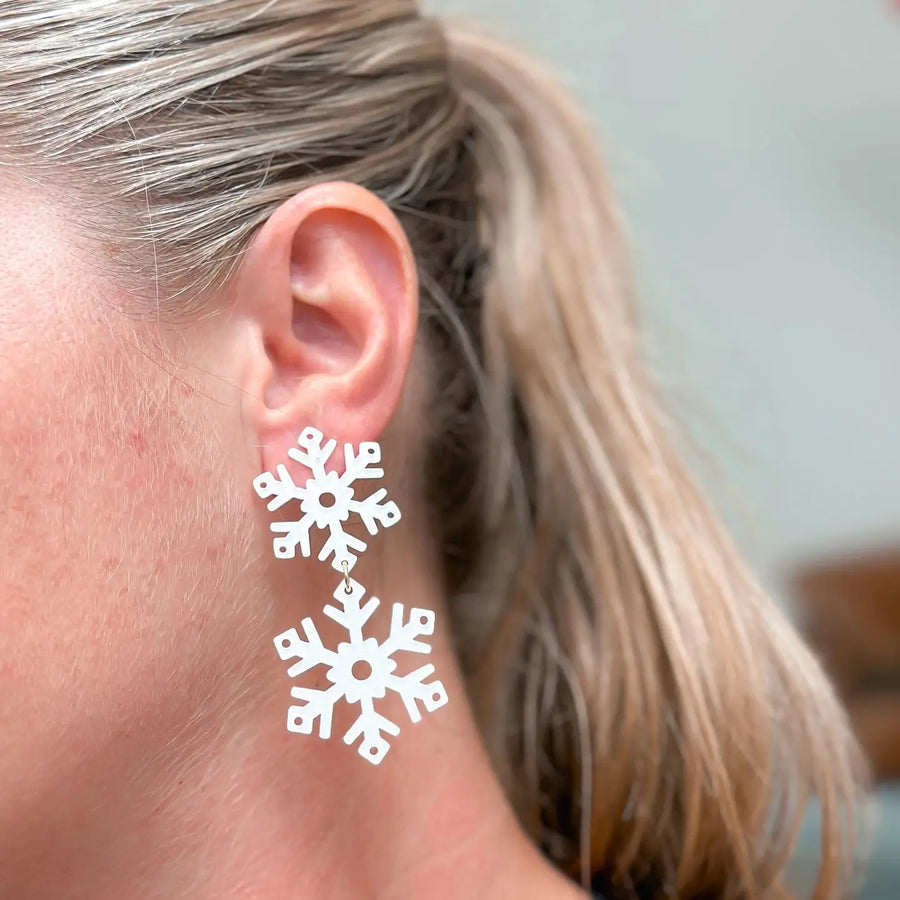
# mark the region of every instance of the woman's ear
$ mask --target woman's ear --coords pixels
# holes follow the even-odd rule
[[[388,207],[374,193],[352,183],[334,182],[305,189],[283,203],[258,230],[244,256],[238,280],[235,312],[250,324],[244,382],[244,418],[262,452],[262,469],[271,469],[284,460],[304,428],[312,425],[330,438],[355,444],[379,438],[398,407],[412,354],[418,320],[418,288],[413,254],[403,229]]]

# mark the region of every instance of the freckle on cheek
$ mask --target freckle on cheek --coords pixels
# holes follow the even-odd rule
[[[141,430],[134,430],[129,435],[128,440],[128,444],[139,458],[144,456],[147,453],[149,446],[147,439]]]

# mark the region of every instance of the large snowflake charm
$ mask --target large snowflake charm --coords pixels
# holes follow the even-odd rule
[[[420,702],[429,713],[446,704],[448,699],[441,681],[424,682],[435,670],[433,665],[427,664],[404,676],[394,675],[398,663],[391,657],[396,651],[405,651],[428,654],[432,647],[416,638],[433,633],[435,616],[432,611],[412,607],[405,625],[403,603],[393,604],[390,634],[380,645],[374,637],[363,638],[363,627],[380,604],[378,597],[372,597],[361,607],[360,601],[366,590],[350,577],[338,586],[333,595],[342,608],[326,605],[323,612],[347,630],[349,641],[339,643],[336,650],[325,648],[312,619],[307,617],[301,623],[306,639],[301,638],[296,629],[290,629],[275,637],[274,642],[281,660],[298,659],[288,670],[289,677],[296,677],[320,665],[329,667],[325,677],[332,685],[323,690],[294,686],[291,690],[292,697],[304,703],[288,707],[287,730],[310,735],[317,719],[319,738],[330,738],[334,705],[342,699],[349,704],[359,703],[360,713],[342,739],[349,745],[363,736],[357,752],[371,763],[378,765],[391,747],[384,734],[396,736],[401,731],[397,724],[375,711],[374,701],[385,697],[387,690],[395,691],[401,698],[411,721],[415,723],[421,721]]]
[[[382,457],[378,442],[362,442],[356,454],[351,443],[344,444],[345,470],[342,475],[325,471],[325,465],[338,445],[332,438],[323,445],[323,433],[312,427],[307,427],[297,440],[302,449],[291,448],[287,455],[310,468],[312,475],[302,487],[295,484],[284,464],[277,465],[278,478],[268,471],[254,479],[253,485],[260,498],[270,498],[268,509],[273,512],[291,501],[300,501],[300,517],[295,521],[271,523],[270,530],[284,535],[273,540],[274,554],[280,558],[294,558],[297,545],[305,558],[310,556],[310,530],[314,524],[318,529],[328,529],[330,533],[318,555],[320,561],[333,554],[332,565],[334,569],[352,568],[358,557],[351,551],[362,552],[367,548],[366,542],[344,531],[344,524],[352,513],[358,513],[370,535],[376,535],[379,526],[390,527],[400,520],[400,510],[393,501],[383,502],[388,490],[382,488],[363,500],[356,500],[353,481],[383,477],[383,469],[377,466]]]

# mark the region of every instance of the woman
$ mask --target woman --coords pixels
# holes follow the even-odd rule
[[[765,897],[785,894],[784,867],[809,796],[821,797],[825,825],[817,897],[841,897],[852,861],[852,818],[861,770],[841,712],[817,664],[744,567],[678,458],[640,356],[625,250],[605,178],[579,115],[539,69],[503,46],[421,16],[409,0],[91,0],[0,1],[0,331],[2,600],[0,608],[0,896],[7,898],[575,898],[592,879],[609,897]],[[369,646],[385,646],[394,602],[421,615],[438,690],[430,712],[394,692],[377,700],[378,714],[401,726],[376,766],[359,757],[348,690],[328,727],[312,706],[330,685],[363,684],[355,657],[338,673],[339,615],[340,589],[385,598],[366,624]],[[390,507],[341,519],[353,541],[316,559],[330,521],[322,486],[347,473],[338,450],[316,474],[297,442],[319,434],[364,454],[379,442]],[[310,555],[294,525],[281,526],[285,558],[278,558],[275,474],[320,499]],[[413,671],[422,657],[396,653],[397,673]],[[330,664],[311,670],[315,633]]]

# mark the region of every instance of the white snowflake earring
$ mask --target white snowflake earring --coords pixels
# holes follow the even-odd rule
[[[318,430],[308,426],[298,438],[298,443],[303,449],[292,448],[287,452],[291,458],[307,466],[313,473],[302,488],[297,486],[283,464],[277,465],[278,478],[267,472],[258,476],[252,483],[260,498],[272,498],[267,507],[271,512],[294,500],[299,500],[302,515],[295,521],[271,523],[270,530],[285,535],[273,541],[274,554],[280,558],[293,558],[298,544],[304,557],[310,557],[310,529],[314,525],[320,529],[328,528],[331,533],[317,557],[323,561],[333,554],[332,567],[341,572],[345,562],[351,569],[357,558],[351,551],[363,552],[367,546],[365,542],[345,532],[343,526],[352,511],[358,513],[370,534],[376,535],[379,523],[388,528],[400,520],[400,511],[394,502],[383,503],[388,491],[383,488],[362,501],[356,500],[353,481],[383,477],[383,469],[375,466],[382,460],[378,442],[363,442],[356,454],[351,444],[344,445],[345,469],[343,475],[325,471],[325,465],[337,447],[337,441],[331,439],[323,446],[324,435]]]
[[[342,608],[326,605],[322,611],[345,629],[350,639],[333,650],[324,647],[311,617],[301,620],[306,640],[302,640],[294,627],[273,638],[281,660],[298,659],[287,671],[292,679],[320,665],[328,667],[326,678],[332,685],[324,690],[293,686],[290,695],[304,703],[288,707],[287,730],[311,735],[317,719],[319,738],[330,738],[334,705],[342,699],[349,704],[359,703],[361,712],[342,738],[348,746],[362,736],[358,752],[365,759],[377,766],[391,748],[384,734],[397,736],[400,726],[374,710],[374,702],[391,690],[400,696],[412,723],[421,721],[420,702],[429,713],[448,703],[446,692],[440,681],[424,682],[436,669],[429,663],[404,676],[396,676],[395,651],[430,654],[431,646],[417,638],[434,633],[434,612],[413,607],[405,623],[403,603],[393,604],[390,634],[383,644],[363,636],[363,627],[381,603],[374,595],[362,607],[359,603],[366,590],[348,574],[359,554],[367,548],[366,543],[343,530],[351,512],[357,512],[371,535],[400,521],[400,512],[394,501],[383,502],[388,492],[383,488],[362,501],[355,499],[354,480],[382,476],[380,446],[375,442],[362,443],[357,454],[350,443],[344,445],[345,471],[341,476],[324,468],[338,444],[332,439],[323,445],[323,434],[310,426],[297,439],[303,450],[289,449],[288,456],[310,467],[312,475],[301,488],[295,484],[284,465],[277,466],[278,478],[267,472],[255,478],[253,485],[260,498],[272,498],[267,507],[273,511],[292,501],[300,502],[300,515],[296,521],[271,523],[271,531],[285,535],[272,541],[277,558],[294,558],[297,545],[305,557],[311,556],[310,531],[313,525],[330,533],[317,558],[323,561],[332,555],[332,567],[343,571],[343,580],[332,595]]]

